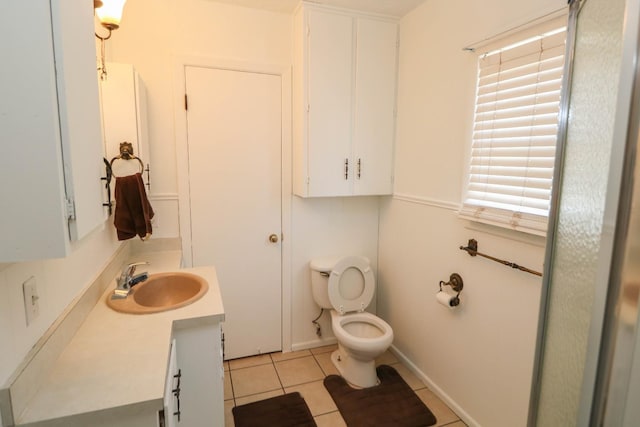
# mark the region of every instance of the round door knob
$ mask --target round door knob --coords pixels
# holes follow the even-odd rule
[[[269,241],[273,243],[277,243],[279,240],[278,236],[275,234],[271,234],[269,237]]]

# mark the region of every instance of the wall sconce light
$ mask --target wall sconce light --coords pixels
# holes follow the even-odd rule
[[[101,26],[108,30],[108,34],[104,37],[95,33],[96,37],[100,39],[100,64],[98,68],[101,80],[106,80],[107,76],[105,57],[105,41],[111,37],[112,31],[118,29],[122,18],[122,13],[126,0],[94,0],[94,5],[95,13],[101,24]]]

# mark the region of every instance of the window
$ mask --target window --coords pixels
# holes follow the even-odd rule
[[[501,40],[483,48],[478,57],[478,75],[472,143],[466,191],[460,214],[464,218],[541,235],[545,235],[549,209],[558,126],[561,84],[563,74],[566,31],[566,18],[559,18]]]

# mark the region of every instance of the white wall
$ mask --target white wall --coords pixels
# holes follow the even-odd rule
[[[149,140],[150,158],[155,170],[151,194],[177,194],[177,172],[175,147],[173,98],[174,68],[178,57],[189,55],[266,64],[291,64],[291,19],[288,15],[256,11],[204,0],[139,0],[126,3],[121,26],[107,43],[107,55],[110,60],[134,65],[147,89]]]
[[[463,7],[446,0],[429,0],[401,20],[400,65],[396,154],[396,196],[382,205],[380,219],[379,282],[378,313],[390,323],[396,333],[394,344],[430,385],[471,425],[498,426],[526,426],[536,336],[541,278],[477,257],[473,258],[457,248],[472,238],[478,239],[480,251],[541,271],[544,255],[544,239],[470,223],[457,218],[456,209],[461,200],[462,183],[471,132],[476,64],[474,56],[462,48],[566,5],[564,0],[527,1],[489,0],[466,2]],[[447,280],[454,271],[464,278],[461,307],[452,311],[436,303],[434,298],[440,280]]]
[[[292,341],[294,350],[320,345],[314,326],[311,322],[320,313],[320,308],[315,304],[311,291],[309,261],[317,257],[350,255],[355,254],[367,256],[372,262],[372,268],[376,272],[377,264],[378,220],[378,199],[374,197],[304,199],[293,197],[292,232],[293,236],[292,251]],[[330,323],[330,315],[326,310],[319,322],[322,330],[322,340],[332,339],[333,335]],[[375,312],[375,302],[367,310]]]
[[[0,270],[0,344],[0,387],[4,384],[33,346],[48,328],[84,288],[92,283],[93,279],[102,271],[119,246],[114,230],[109,220],[104,226],[95,231],[81,241],[73,244],[73,251],[67,258],[18,263],[4,265]],[[33,276],[36,280],[39,297],[40,315],[31,325],[27,326],[23,300],[22,283]]]

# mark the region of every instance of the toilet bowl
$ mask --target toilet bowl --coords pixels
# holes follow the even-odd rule
[[[338,342],[338,349],[332,353],[331,359],[342,377],[354,387],[365,388],[379,384],[375,368],[375,359],[389,348],[393,340],[393,330],[385,321],[374,315],[364,311],[372,300],[375,292],[375,280],[367,258],[360,256],[351,256],[342,258],[326,258],[313,260],[310,265],[312,272],[312,288],[314,299],[321,308],[331,309],[331,323],[333,332]]]

